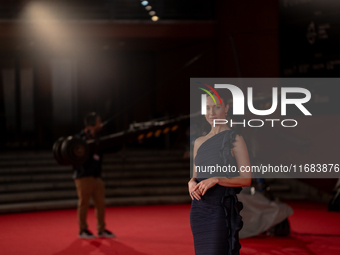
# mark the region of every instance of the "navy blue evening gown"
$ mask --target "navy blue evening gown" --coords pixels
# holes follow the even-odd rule
[[[240,246],[238,234],[243,224],[240,212],[244,206],[238,200],[236,195],[243,189],[240,187],[225,187],[218,184],[207,190],[206,194],[199,200],[193,199],[190,214],[190,222],[194,240],[195,255],[234,255],[239,254]],[[215,135],[203,143],[198,149],[195,161],[195,166],[216,166],[217,163],[219,166],[228,165],[237,166],[235,158],[231,155],[230,150],[233,146],[232,144],[235,140],[236,132],[231,130],[225,130]],[[197,183],[212,176],[209,174],[205,174],[197,172]],[[238,173],[224,173],[224,177],[233,177],[238,175]]]

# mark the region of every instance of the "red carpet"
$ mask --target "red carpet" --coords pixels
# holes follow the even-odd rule
[[[182,254],[194,254],[193,243],[190,230],[189,217],[190,205],[171,205],[167,206],[117,207],[107,208],[107,227],[118,235],[116,239],[103,239],[81,240],[77,238],[77,222],[75,210],[66,210],[6,215],[0,215],[1,228],[0,237],[0,255],[7,255],[74,255],[78,254],[89,255],[116,254],[132,255],[155,254],[167,255]],[[298,254],[336,255],[340,254],[340,212],[327,212],[327,205],[319,204],[294,202],[289,204],[294,208],[294,215],[290,217],[290,221],[293,233],[290,237],[255,237],[241,240],[242,247],[240,255],[246,255],[250,254],[263,255],[271,254],[275,255]],[[89,211],[89,228],[95,233],[95,223],[94,210]]]

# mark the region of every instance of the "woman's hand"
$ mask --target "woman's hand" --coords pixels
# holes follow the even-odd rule
[[[209,188],[213,187],[214,186],[218,183],[218,178],[208,178],[210,179],[206,179],[198,183],[194,188],[195,193],[198,192],[203,196]]]
[[[201,192],[199,191],[195,191],[195,187],[197,186],[197,182],[193,180],[190,180],[188,183],[188,188],[191,199],[194,200],[194,198],[198,200],[202,199],[201,198],[200,195],[201,197]]]

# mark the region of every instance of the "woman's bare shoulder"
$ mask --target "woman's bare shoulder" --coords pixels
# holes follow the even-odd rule
[[[207,136],[200,136],[202,137],[198,137],[195,141],[194,146],[196,150],[207,140]]]
[[[199,146],[200,145],[207,139],[206,136],[203,136],[196,138],[195,143],[195,145]]]
[[[236,134],[235,138],[235,142],[242,142],[240,143],[245,142],[243,136],[238,134]]]
[[[233,149],[234,151],[239,149],[243,150],[241,149],[247,148],[247,147],[246,143],[242,135],[237,134],[235,137],[235,141],[233,143],[234,147]]]

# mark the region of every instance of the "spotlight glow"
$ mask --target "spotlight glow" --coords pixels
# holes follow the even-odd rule
[[[35,36],[39,40],[44,41],[45,45],[50,47],[54,50],[62,50],[71,49],[76,46],[75,42],[72,38],[71,34],[67,27],[57,20],[57,18],[53,16],[53,13],[50,8],[46,5],[37,2],[31,2],[25,7],[24,11],[23,16],[32,22],[32,29],[30,32],[31,36]],[[61,40],[61,34],[65,38],[69,38],[66,40]]]
[[[148,1],[143,1],[140,3],[144,6],[147,6],[148,5]]]
[[[149,11],[153,8],[149,5],[144,8],[148,11]]]
[[[154,11],[150,11],[149,14],[151,16],[153,16],[157,13]]]

